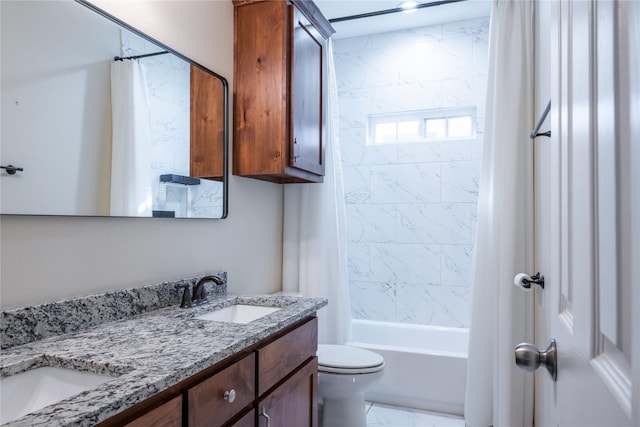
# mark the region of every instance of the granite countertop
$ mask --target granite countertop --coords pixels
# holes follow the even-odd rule
[[[327,304],[326,299],[273,295],[235,295],[234,294],[210,295],[208,305],[183,310],[175,305],[119,320],[111,321],[75,332],[49,337],[3,350],[0,356],[0,373],[4,376],[41,366],[67,367],[112,375],[113,379],[92,390],[77,395],[6,424],[8,426],[92,426],[186,379],[208,367],[314,313]],[[194,319],[195,316],[236,303],[281,307],[278,311],[246,324],[241,324]]]

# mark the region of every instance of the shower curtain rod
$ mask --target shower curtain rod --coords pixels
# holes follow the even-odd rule
[[[123,57],[115,56],[114,59],[116,61],[121,61],[129,59],[139,59],[141,58],[154,56],[166,54],[171,53],[167,51],[161,51],[161,52],[139,55],[135,56]]]
[[[360,14],[341,17],[330,19],[329,18],[329,22],[333,24],[334,23],[352,20],[372,17],[382,15],[393,13],[406,12],[409,10],[413,10],[432,7],[453,3],[464,1],[468,0],[440,0],[436,1],[427,3],[420,3],[413,8],[409,9],[405,9],[401,7],[364,13]]]

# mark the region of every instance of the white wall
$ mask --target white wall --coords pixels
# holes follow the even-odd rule
[[[0,216],[0,305],[2,309],[113,289],[123,288],[221,270],[228,271],[230,292],[269,292],[281,289],[282,233],[282,211],[283,195],[282,186],[233,176],[230,183],[230,201],[229,218],[224,220],[136,219],[118,218],[9,216]],[[100,0],[94,3],[194,60],[226,77],[232,85],[233,63],[233,7],[231,1],[160,2],[147,0],[133,2]]]

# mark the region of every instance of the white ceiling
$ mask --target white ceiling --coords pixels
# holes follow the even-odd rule
[[[410,13],[395,13],[366,18],[340,22],[332,24],[336,31],[333,37],[337,39],[342,38],[354,37],[403,29],[434,25],[444,23],[489,16],[491,9],[492,0],[467,0],[464,1],[431,7],[422,8]],[[354,15],[376,11],[396,8],[402,0],[314,0],[316,4],[328,19]],[[432,1],[420,1],[420,3],[428,3]]]

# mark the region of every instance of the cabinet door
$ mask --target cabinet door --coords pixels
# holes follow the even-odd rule
[[[258,396],[261,396],[293,371],[297,367],[301,365],[311,357],[315,356],[317,349],[317,317],[310,320],[299,327],[274,341],[257,350],[258,364],[259,369],[258,378]]]
[[[293,37],[293,58],[291,72],[293,76],[292,101],[293,128],[292,133],[293,137],[290,161],[290,166],[319,175],[324,175],[323,118],[323,89],[324,67],[323,56],[324,40],[315,28],[306,19],[301,12],[294,8]]]
[[[283,173],[287,163],[289,140],[288,113],[287,58],[288,52],[287,31],[290,20],[287,1],[274,1],[246,2],[235,0],[234,87],[234,130],[233,151],[234,175],[253,176],[268,180],[272,177]]]
[[[224,100],[222,81],[212,76],[198,67],[191,65],[190,80],[190,176],[194,177],[221,180],[223,176],[224,156],[224,122],[219,119],[224,116],[223,112]]]
[[[258,407],[259,412],[258,427],[290,426],[303,427],[317,427],[317,386],[318,382],[317,363],[318,358],[314,357],[291,377],[262,400]]]

